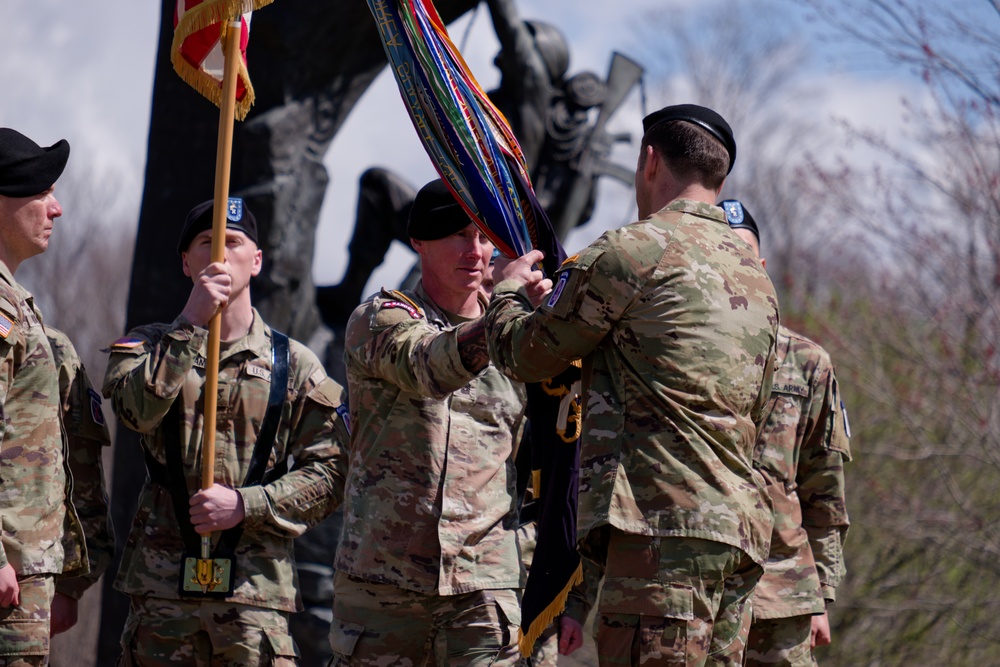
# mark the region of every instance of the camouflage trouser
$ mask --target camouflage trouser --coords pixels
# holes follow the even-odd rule
[[[549,626],[539,637],[536,641],[533,647],[532,654],[528,659],[524,661],[524,667],[556,667],[558,663],[558,642],[559,638],[558,627],[558,616],[556,622]]]
[[[50,611],[55,589],[55,580],[53,575],[33,575],[18,579],[20,604],[16,606],[0,609],[0,667],[31,667],[48,665],[50,625]]]
[[[634,536],[613,529],[608,549],[604,586],[599,601],[595,631],[600,665],[640,665],[644,667],[677,666],[691,667],[704,665],[741,666],[751,617],[750,596],[763,571],[742,550],[718,542],[689,538]]]
[[[813,660],[811,646],[811,629],[812,615],[799,615],[793,617],[770,619],[755,619],[751,626],[747,645],[746,666],[812,667],[816,664]]]
[[[518,664],[517,633],[520,620],[519,599],[514,589],[487,590],[447,596],[421,594],[389,585],[370,582],[338,572],[335,576],[335,590],[330,640],[334,655],[331,666],[349,667],[393,665],[397,666],[448,665],[459,667],[511,666]]]
[[[207,601],[169,600],[133,595],[121,641],[123,650],[119,665],[123,667],[251,667],[292,667],[296,665],[297,651],[288,630],[288,613],[225,601]]]

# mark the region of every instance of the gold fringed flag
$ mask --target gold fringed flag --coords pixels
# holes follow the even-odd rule
[[[582,427],[581,384],[581,365],[578,360],[557,376],[544,382],[527,384],[527,411],[529,420],[533,486],[533,499],[526,513],[532,515],[537,525],[535,549],[522,599],[522,619],[519,646],[522,656],[531,657],[535,642],[564,610],[570,590],[583,580],[582,561],[576,549],[576,528],[579,473],[579,439]]]
[[[182,79],[217,106],[221,106],[224,59],[223,41],[229,21],[241,20],[240,43],[241,58],[238,67],[238,75],[235,116],[239,121],[244,119],[253,103],[254,95],[246,64],[246,50],[249,38],[251,12],[269,4],[273,0],[177,0],[174,19],[175,30],[171,48],[171,60],[175,70]]]

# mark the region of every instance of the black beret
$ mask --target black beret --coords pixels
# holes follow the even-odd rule
[[[58,180],[66,165],[70,151],[69,144],[64,138],[48,148],[43,148],[24,135],[10,128],[0,128],[0,195],[11,197],[30,197],[46,191]]]
[[[178,243],[177,250],[179,254],[185,252],[194,238],[203,231],[211,229],[214,205],[214,200],[208,200],[196,206],[188,213],[183,226]],[[244,232],[256,245],[257,241],[257,229],[255,217],[246,205],[243,199],[238,197],[229,197],[227,206],[226,227]]]
[[[462,230],[473,222],[449,190],[442,180],[438,179],[423,186],[418,192],[409,213],[407,232],[411,238],[424,241],[438,240]]]
[[[751,231],[760,244],[760,236],[757,224],[748,210],[744,207],[740,201],[732,199],[722,200],[718,205],[725,211],[727,221],[732,229],[746,229]]]
[[[644,133],[648,133],[652,128],[664,122],[676,120],[688,121],[706,130],[722,143],[730,156],[729,171],[731,171],[736,159],[736,144],[731,128],[722,116],[710,109],[697,105],[687,104],[669,106],[647,115],[643,121]]]

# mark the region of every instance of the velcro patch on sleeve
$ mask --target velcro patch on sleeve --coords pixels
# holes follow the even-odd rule
[[[386,300],[379,303],[380,310],[385,309],[400,308],[404,310],[414,319],[420,319],[424,316],[419,309],[411,304],[403,301],[395,300]]]
[[[4,340],[8,337],[10,333],[13,329],[15,323],[11,319],[4,315],[0,313],[0,335]]]
[[[146,342],[144,339],[126,336],[114,341],[110,346],[111,349],[132,349],[142,345]]]
[[[101,396],[92,388],[88,387],[87,391],[90,405],[91,418],[93,422],[99,426],[105,426],[105,419],[103,413]]]

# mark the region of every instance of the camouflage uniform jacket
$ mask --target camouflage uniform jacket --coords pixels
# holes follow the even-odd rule
[[[353,427],[342,536],[335,568],[350,575],[426,594],[451,595],[478,590],[522,587],[524,576],[516,545],[517,512],[513,443],[519,441],[524,409],[524,390],[490,365],[477,374],[466,370],[460,358],[455,320],[437,306],[419,283],[414,292],[381,292],[355,310],[346,329],[345,356]]]
[[[341,502],[345,471],[342,447],[348,436],[341,414],[342,387],[328,377],[316,356],[297,341],[290,340],[288,392],[267,468],[287,458],[291,471],[266,485],[239,489],[245,508],[244,534],[236,549],[234,593],[228,600],[270,609],[293,611],[301,609],[294,564],[293,539],[322,520]],[[145,445],[159,463],[166,465],[165,447],[181,446],[188,490],[193,494],[201,485],[203,385],[208,332],[179,317],[172,323],[139,327],[112,345],[103,391],[120,421],[141,434]],[[271,332],[256,310],[247,336],[221,345],[215,454],[215,483],[240,487],[249,465],[268,400],[271,368]],[[114,587],[127,594],[177,599],[180,569],[185,549],[168,489],[146,480]],[[164,443],[161,423],[175,401],[181,402],[180,443]]]
[[[87,553],[80,521],[71,503],[72,477],[67,468],[65,439],[60,423],[60,401],[57,371],[41,317],[32,296],[15,281],[7,266],[0,261],[0,417],[0,512],[3,527],[0,566],[10,564],[18,576],[38,574],[81,574],[87,570]],[[64,541],[72,547],[68,553],[64,548]]]
[[[846,509],[843,464],[850,456],[846,419],[829,355],[815,343],[781,326],[778,339],[778,362],[765,424],[758,435],[754,455],[754,465],[765,477],[775,510],[775,525],[765,573],[754,594],[754,615],[759,618],[778,618],[824,612],[824,599],[834,601],[836,588],[845,573],[842,545],[849,525]]]
[[[93,389],[81,360],[66,333],[46,326],[46,333],[50,343],[58,375],[62,421],[68,444],[68,462],[73,479],[72,500],[80,518],[86,538],[86,552],[89,562],[89,571],[85,576],[61,577],[56,584],[57,591],[79,599],[88,587],[94,584],[109,565],[114,554],[115,547],[101,452],[110,445],[110,437],[103,413],[101,396]],[[67,554],[75,553],[75,545],[69,533],[64,538],[64,547]]]
[[[729,229],[721,208],[693,201],[677,200],[646,220],[607,233],[582,252],[568,259],[556,275],[553,293],[533,313],[526,296],[512,280],[498,283],[486,317],[490,358],[511,377],[527,382],[551,377],[576,358],[583,358],[584,412],[578,528],[581,551],[593,558],[587,534],[608,524],[630,534],[689,537],[712,540],[740,548],[761,565],[766,559],[772,526],[771,509],[760,474],[751,467],[756,422],[762,417],[771,389],[778,310],[774,288],[752,250]]]

